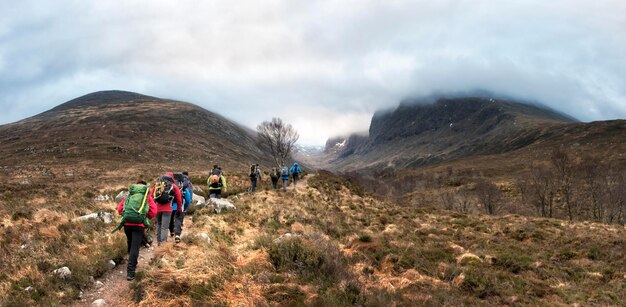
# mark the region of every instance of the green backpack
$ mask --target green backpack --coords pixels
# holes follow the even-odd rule
[[[149,210],[149,204],[147,204],[147,198],[149,193],[149,189],[148,185],[134,184],[129,189],[129,195],[126,199],[124,204],[121,221],[117,228],[112,231],[115,232],[123,227],[126,222],[139,224],[143,223],[147,228],[149,225],[149,219],[146,217]]]

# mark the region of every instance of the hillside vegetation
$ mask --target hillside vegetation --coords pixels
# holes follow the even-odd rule
[[[565,305],[573,304],[612,305],[626,301],[625,245],[626,231],[623,227],[591,223],[572,223],[551,219],[510,216],[492,217],[457,213],[407,205],[395,205],[379,201],[367,195],[355,184],[323,171],[308,180],[308,186],[286,192],[265,191],[233,198],[238,210],[221,214],[202,209],[193,213],[193,224],[185,230],[184,244],[167,246],[159,250],[151,265],[132,286],[137,304],[149,306],[160,304],[185,305],[282,305],[350,306],[434,305],[530,304]],[[199,238],[199,233],[209,233],[210,243]]]

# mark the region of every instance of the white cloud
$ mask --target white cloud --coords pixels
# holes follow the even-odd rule
[[[0,107],[6,111],[0,114],[0,123],[6,123],[44,111],[57,104],[88,92],[107,89],[120,89],[193,102],[253,128],[262,120],[279,116],[294,124],[300,131],[302,142],[320,144],[329,136],[366,129],[375,110],[397,104],[403,97],[428,95],[434,92],[461,92],[480,88],[510,96],[539,101],[583,120],[594,120],[626,117],[626,20],[626,2],[615,0],[593,1],[488,1],[484,0],[400,1],[246,1],[109,1],[83,2],[68,1],[25,1],[0,3]]]

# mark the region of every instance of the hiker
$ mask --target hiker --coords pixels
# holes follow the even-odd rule
[[[193,185],[189,178],[189,173],[185,170],[182,175],[185,175],[189,181],[189,183],[184,191],[183,203],[183,211],[179,218],[176,220],[175,229],[176,238],[175,239],[176,243],[180,242],[180,236],[182,233],[182,229],[184,222],[184,217],[192,201],[193,197]]]
[[[211,174],[208,179],[207,182],[208,187],[209,185],[209,198],[220,198],[221,196],[222,189],[226,190],[227,186],[226,179],[223,174],[223,171],[221,175]]]
[[[285,166],[284,165],[281,171],[282,187],[283,192],[284,191],[286,191],[287,183],[288,185],[289,176],[289,172],[287,167]]]
[[[174,173],[174,177],[176,184],[179,188],[181,192],[182,200],[182,211],[179,211],[178,208],[179,204],[175,201],[172,205],[173,214],[169,225],[170,237],[174,237],[176,243],[180,243],[180,236],[182,232],[182,225],[184,220],[184,216],[187,209],[191,201],[193,193],[192,186],[187,171],[180,173]]]
[[[152,189],[151,194],[152,194],[157,205],[156,225],[157,233],[157,244],[160,246],[162,242],[167,241],[167,236],[169,228],[170,220],[172,217],[172,203],[182,204],[182,198],[180,188],[175,184],[173,172],[168,172],[164,175],[160,176]],[[182,212],[182,206],[178,206],[176,209],[177,212]]]
[[[302,169],[300,167],[296,161],[290,169],[290,173],[292,176],[294,185],[294,189],[296,189],[297,182],[299,179],[300,174],[302,173]]]
[[[260,181],[261,179],[261,174],[262,174],[258,165],[259,164],[253,164],[251,165],[250,174],[251,186],[250,190],[251,192],[255,192],[256,191],[257,181]]]
[[[120,201],[117,209],[118,213],[122,215],[122,221],[116,230],[120,229],[123,222],[124,231],[127,238],[127,242],[129,258],[127,268],[127,280],[134,280],[138,260],[139,250],[144,234],[145,227],[149,224],[149,220],[156,216],[157,206],[150,192],[150,189],[145,181],[140,181],[136,184],[132,185],[129,189],[129,195]]]
[[[277,189],[277,185],[279,177],[279,173],[278,168],[274,167],[273,167],[270,173],[270,176],[273,188],[275,190]]]

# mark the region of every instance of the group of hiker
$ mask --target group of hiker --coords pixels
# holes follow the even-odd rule
[[[278,180],[281,179],[282,181],[282,190],[286,191],[287,186],[290,176],[292,177],[295,190],[302,170],[296,161],[289,169],[286,165],[281,168],[273,167],[269,174],[271,181],[273,189],[278,190]],[[251,184],[250,191],[255,193],[257,185],[257,181],[261,181],[262,172],[261,171],[258,164],[252,164],[250,170],[250,178]]]
[[[151,220],[154,219],[156,231],[157,246],[167,241],[168,237],[173,237],[176,243],[180,243],[185,214],[193,198],[193,186],[187,171],[178,173],[167,172],[157,178],[154,185],[150,187],[146,181],[140,180],[129,188],[129,195],[121,200],[116,209],[122,217],[119,225],[114,232],[123,227],[127,238],[129,259],[127,269],[127,280],[133,280],[135,276],[140,246],[144,245],[149,248],[152,243],[152,235]],[[223,190],[227,189],[227,182],[220,165],[214,165],[207,180],[209,198],[220,198]],[[294,190],[302,172],[301,168],[296,162],[289,170],[285,165],[280,171],[275,166],[270,173],[273,188],[277,189],[278,178],[282,178],[282,189],[285,190],[290,176],[293,178]],[[257,163],[253,164],[250,169],[251,191],[256,191],[257,182],[261,180],[262,173]]]

